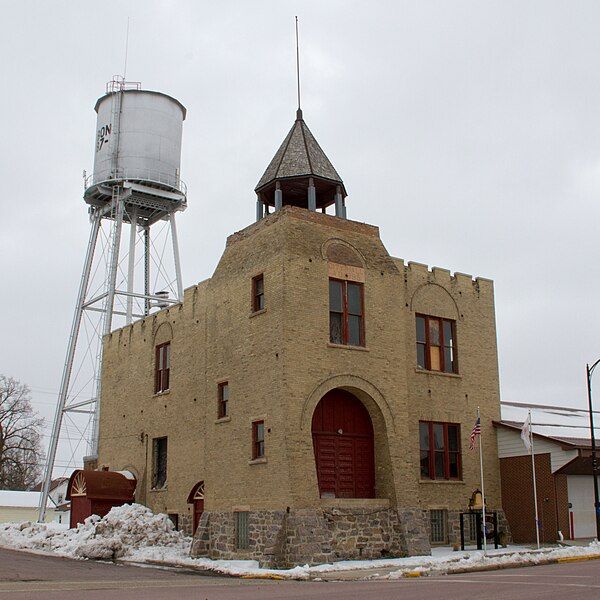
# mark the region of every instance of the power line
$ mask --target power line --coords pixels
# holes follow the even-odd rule
[[[566,412],[581,413],[589,414],[589,410],[584,408],[580,409],[569,407],[543,404],[527,403],[502,401],[499,403],[503,406],[508,406],[527,409],[532,408],[536,409],[549,410],[558,410]],[[595,411],[594,409],[593,414],[600,414],[600,411]]]

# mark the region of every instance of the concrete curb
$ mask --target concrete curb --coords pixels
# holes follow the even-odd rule
[[[459,574],[520,568],[552,564],[589,561],[592,560],[600,560],[600,554],[595,554],[591,555],[585,555],[573,557],[568,557],[548,558],[535,561],[531,561],[523,562],[523,561],[489,565],[481,565],[467,566],[460,568],[450,570],[440,569],[432,569],[429,571],[411,571],[403,573],[403,577],[418,577],[427,576],[431,574],[446,574],[450,575]]]
[[[588,555],[572,557],[564,557],[556,559],[556,563],[577,562],[592,560],[596,560],[600,559],[600,554],[593,555]]]

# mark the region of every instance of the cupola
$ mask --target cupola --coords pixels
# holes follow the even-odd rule
[[[323,151],[303,119],[302,109],[298,108],[295,122],[255,188],[257,196],[257,221],[270,212],[272,207],[275,211],[286,205],[292,205],[314,211],[320,210],[324,213],[329,205],[335,205],[335,216],[346,218],[345,199],[347,195],[343,181]]]

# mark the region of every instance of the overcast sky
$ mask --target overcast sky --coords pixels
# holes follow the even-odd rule
[[[127,16],[131,16],[127,78],[177,97],[189,110],[184,126],[182,176],[189,188],[188,210],[178,218],[185,287],[212,275],[228,235],[253,222],[255,207],[253,188],[293,122],[295,113],[294,14],[300,16],[302,99],[305,120],[345,182],[349,218],[379,225],[384,244],[393,256],[491,278],[495,281],[502,400],[585,406],[585,363],[600,357],[598,332],[600,176],[600,4],[596,2],[454,1],[223,1],[2,1],[0,178],[3,183],[0,229],[1,317],[0,371],[32,386],[35,406],[51,421],[89,229],[86,206],[82,199],[82,169],[91,170],[95,129],[94,104],[112,75],[123,71]]]

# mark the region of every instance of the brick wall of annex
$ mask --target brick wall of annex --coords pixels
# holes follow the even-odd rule
[[[531,543],[536,541],[531,459],[528,455],[500,459],[501,473],[503,489],[503,507],[510,525],[513,539],[515,543]],[[552,476],[550,453],[545,454],[536,454],[535,458],[538,511],[540,526],[540,542],[554,543],[558,538],[558,529],[561,529],[565,539],[569,539],[568,506],[566,475]]]
[[[196,481],[205,480],[205,510],[221,513],[242,510],[274,511],[320,507],[310,426],[315,405],[327,391],[340,386],[353,392],[368,408],[374,425],[376,450],[376,496],[397,507],[464,509],[473,490],[479,487],[478,453],[468,451],[468,437],[474,423],[477,406],[481,406],[488,504],[500,508],[500,480],[495,434],[490,421],[500,418],[493,290],[492,282],[391,258],[374,227],[290,206],[231,236],[212,278],[185,291],[184,302],[110,334],[105,338],[100,421],[99,464],[115,469],[129,468],[139,477],[136,499],[156,511],[178,513],[182,523],[191,522],[191,505],[186,504],[188,494]],[[358,349],[329,345],[327,247],[342,243],[358,256],[364,267],[366,348]],[[460,422],[464,479],[460,482],[425,482],[420,480],[418,419]],[[460,371],[457,376],[420,372],[416,369],[415,312],[456,319]],[[153,395],[154,346],[171,340],[171,388],[167,394]],[[168,436],[168,474],[166,490],[151,490],[152,438]],[[265,420],[266,460],[251,461],[251,422]],[[251,313],[251,278],[264,273],[266,309],[257,315]],[[217,420],[217,382],[230,382],[230,419]]]

